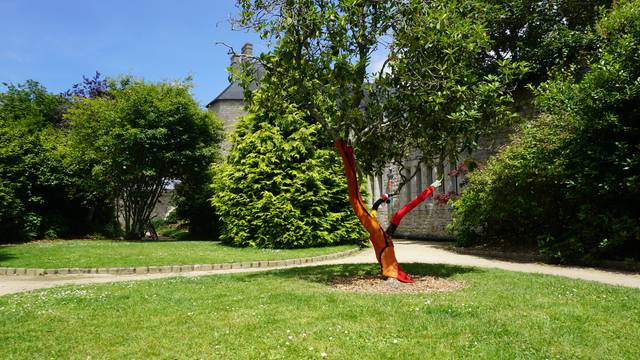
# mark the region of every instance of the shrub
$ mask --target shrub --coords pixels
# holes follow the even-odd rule
[[[248,246],[272,248],[295,248],[359,242],[366,237],[357,219],[353,214],[347,199],[346,183],[337,153],[326,145],[318,134],[319,125],[307,125],[303,119],[304,114],[292,106],[284,109],[282,115],[274,115],[268,111],[248,116],[241,120],[236,131],[233,147],[226,162],[215,166],[213,207],[223,223],[220,238],[223,242],[238,246]]]
[[[77,162],[89,169],[85,177],[86,183],[95,188],[101,188],[111,192],[112,199],[119,201],[118,212],[123,217],[125,237],[129,239],[140,239],[144,234],[144,229],[149,221],[150,215],[162,192],[171,181],[180,180],[184,182],[207,172],[209,165],[216,159],[222,124],[209,113],[201,109],[191,95],[189,83],[149,83],[129,78],[124,78],[110,85],[109,98],[85,98],[74,103],[65,115],[71,126],[71,149],[77,156]]]
[[[110,213],[111,205],[98,195],[90,199],[81,189],[79,180],[84,170],[68,163],[70,153],[67,146],[67,129],[63,126],[62,117],[63,108],[68,105],[67,100],[61,96],[49,93],[38,82],[28,81],[20,85],[5,84],[7,91],[0,94],[0,230],[2,234],[0,241],[20,241],[47,236],[51,237],[78,235],[107,229],[112,220]]]
[[[591,61],[589,71],[581,78],[563,74],[539,87],[537,103],[545,114],[523,127],[512,144],[508,146],[482,170],[471,175],[469,185],[459,200],[453,203],[454,221],[451,227],[462,245],[503,241],[512,245],[537,246],[540,251],[561,260],[600,258],[640,258],[640,169],[640,10],[640,0],[623,1],[598,24],[597,32],[600,49],[596,57]]]

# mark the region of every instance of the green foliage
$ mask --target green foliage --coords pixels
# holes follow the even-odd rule
[[[544,234],[562,226],[562,220],[557,213],[563,190],[559,185],[564,177],[562,169],[565,163],[562,146],[566,144],[571,135],[571,125],[566,118],[555,118],[543,115],[534,122],[523,126],[519,135],[495,157],[491,158],[484,169],[471,173],[469,183],[459,199],[453,202],[454,218],[453,224],[458,242],[462,245],[469,245],[486,242],[506,241],[516,246],[536,246],[538,234]]]
[[[491,43],[491,52],[485,55],[486,63],[494,65],[499,61],[509,58],[514,61],[524,61],[529,65],[529,71],[519,84],[524,85],[532,83],[537,84],[547,79],[549,70],[563,68],[575,63],[586,64],[586,57],[597,49],[596,40],[592,30],[595,23],[605,9],[611,7],[613,0],[517,0],[513,1],[489,0],[481,2],[491,9],[484,14]]]
[[[17,197],[15,191],[11,190],[12,185],[9,181],[1,180],[0,183],[0,230],[6,239],[10,240],[34,237],[37,230],[37,224],[30,224],[27,218],[34,215],[25,211],[22,201]]]
[[[266,73],[278,81],[278,86],[289,89],[288,100],[309,114],[307,121],[313,124],[321,124],[326,135],[334,139],[338,137],[346,139],[359,150],[360,138],[367,126],[365,122],[366,96],[369,89],[367,67],[371,60],[371,53],[377,49],[379,40],[388,34],[396,7],[395,2],[381,2],[377,0],[354,1],[346,0],[305,0],[267,4],[262,1],[239,0],[242,7],[241,22],[259,32],[263,38],[277,42],[274,51],[261,55],[261,61],[266,64]],[[363,154],[358,152],[359,162],[364,168],[368,167]]]
[[[184,208],[195,207],[211,215],[211,210],[206,199],[209,165],[215,158],[221,137],[221,124],[199,108],[189,94],[187,84],[166,84],[152,85],[126,78],[100,82],[102,97],[66,96],[50,94],[37,82],[31,81],[18,85],[8,84],[6,93],[0,93],[0,228],[3,233],[2,242],[47,237],[68,236],[99,232],[112,235],[118,231],[114,215],[114,207],[121,195],[125,198],[122,202],[128,213],[127,237],[141,236],[160,189],[170,180],[181,180],[185,187],[178,194],[188,200]],[[199,211],[187,212],[187,218],[199,216]]]
[[[48,93],[44,87],[32,80],[20,85],[5,84],[8,90],[0,95],[0,227],[3,235],[1,241],[16,241],[44,237],[67,236],[90,232],[105,231],[109,226],[111,218],[109,214],[110,204],[104,202],[102,198],[96,196],[92,202],[83,201],[84,196],[76,181],[79,177],[78,169],[68,166],[67,130],[63,127],[61,114],[69,102],[61,96]]]
[[[0,99],[0,105],[3,109],[0,113],[0,120],[5,125],[11,124],[17,127],[29,129],[32,131],[38,131],[50,125],[57,125],[61,123],[62,117],[62,113],[66,100],[60,95],[50,94],[42,85],[35,81],[28,79],[25,83],[16,85],[4,83],[3,84],[7,89],[6,93],[2,93]]]
[[[534,1],[422,0],[395,2],[335,0],[307,0],[280,2],[241,0],[240,23],[259,32],[263,38],[276,42],[274,50],[260,57],[268,73],[279,81],[280,86],[291,89],[290,101],[310,114],[309,123],[321,124],[328,135],[348,139],[355,149],[359,164],[365,172],[378,172],[391,161],[402,164],[409,154],[421,153],[421,162],[431,165],[457,161],[460,153],[475,151],[479,138],[514,122],[517,107],[512,100],[517,97],[517,104],[527,106],[531,99],[525,85],[546,80],[549,69],[561,69],[595,51],[595,40],[591,30],[602,8],[609,6],[612,1],[597,0],[578,2],[571,0]],[[373,79],[366,71],[374,53],[389,50],[384,71]],[[244,76],[245,85],[251,82],[250,76]]]
[[[524,127],[513,143],[487,164],[487,168],[472,175],[469,187],[454,205],[454,228],[461,243],[465,245],[500,240],[513,244],[536,244],[541,252],[563,260],[579,258],[640,258],[640,211],[637,205],[640,199],[640,58],[640,0],[623,1],[597,25],[599,51],[591,63],[589,72],[576,80],[567,72],[537,88],[539,106],[546,114]]]
[[[222,222],[221,240],[232,245],[274,248],[296,248],[358,242],[365,238],[362,228],[352,213],[348,202],[341,163],[337,155],[320,131],[320,125],[308,125],[308,115],[296,106],[288,104],[284,101],[287,92],[266,79],[254,97],[254,102],[250,109],[251,114],[240,121],[234,135],[233,146],[225,163],[215,166],[213,205]]]
[[[391,157],[395,159],[402,159],[412,151],[419,150],[423,162],[431,165],[457,161],[458,153],[475,150],[480,136],[488,134],[509,124],[515,115],[511,113],[512,96],[511,91],[516,80],[527,71],[526,63],[504,59],[496,62],[491,66],[487,65],[486,54],[492,51],[492,44],[486,22],[487,15],[494,9],[483,2],[473,1],[426,1],[417,0],[408,2],[401,10],[400,20],[393,26],[393,36],[386,71],[378,77],[369,105],[369,125],[361,147],[367,163],[374,163],[375,170],[380,170]]]
[[[35,189],[38,178],[38,172],[42,151],[36,136],[30,134],[23,128],[11,128],[5,123],[0,130],[0,181],[0,192],[2,196],[1,204],[0,222],[8,240],[18,240],[34,238],[38,235],[42,216],[34,212],[36,208],[42,204],[41,194]]]
[[[206,172],[211,162],[215,160],[221,136],[221,123],[210,114],[201,110],[189,93],[189,85],[184,83],[168,83],[150,84],[128,78],[118,82],[112,81],[109,97],[79,100],[69,109],[66,118],[70,121],[73,153],[77,156],[75,163],[90,170],[85,177],[87,188],[102,189],[112,194],[112,200],[122,205],[117,209],[124,217],[125,237],[130,238],[141,238],[153,208],[163,188],[172,180],[187,180]]]
[[[459,153],[472,152],[477,148],[479,138],[511,124],[518,119],[513,112],[521,106],[528,106],[531,97],[524,86],[547,79],[549,70],[562,69],[584,59],[596,49],[592,27],[599,15],[600,7],[610,6],[611,1],[598,0],[577,2],[573,0],[534,1],[530,0],[509,1],[446,0],[428,1],[415,0],[398,5],[395,20],[392,25],[393,35],[385,70],[375,81],[376,85],[372,90],[368,112],[368,124],[358,145],[363,162],[374,171],[378,171],[391,159],[402,159],[417,149],[422,156],[421,161],[429,165],[446,162],[457,162]]]
[[[276,43],[274,50],[261,58],[268,64],[267,71],[277,75],[282,86],[293,89],[292,101],[309,112],[314,122],[322,124],[331,136],[348,139],[355,148],[360,164],[365,171],[378,171],[391,160],[401,163],[407,155],[419,149],[424,163],[456,161],[459,153],[476,149],[479,137],[511,123],[514,119],[512,99],[517,96],[518,103],[527,104],[531,98],[524,86],[546,80],[549,69],[562,69],[594,52],[596,48],[592,27],[603,9],[611,5],[611,0],[489,1],[472,0],[402,1],[303,0],[280,2],[238,0],[241,7],[240,23],[257,31],[264,38]],[[365,72],[374,54],[389,50],[385,69],[390,71],[373,79]]]
[[[184,177],[181,183],[176,185],[175,190],[174,201],[177,207],[169,216],[167,220],[177,222],[178,219],[182,220],[187,224],[190,236],[195,239],[217,239],[219,236],[219,220],[212,207],[210,200],[214,195],[213,190],[210,185],[213,177],[211,171],[209,170],[199,172],[195,172]]]

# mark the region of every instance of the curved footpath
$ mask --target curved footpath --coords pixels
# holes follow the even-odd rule
[[[357,263],[371,263],[376,261],[372,248],[357,252],[349,251],[342,253],[313,258],[277,261],[268,261],[220,265],[209,270],[205,267],[194,270],[193,266],[173,266],[171,272],[158,272],[150,273],[148,267],[145,273],[130,274],[131,270],[121,269],[120,273],[58,274],[32,275],[0,275],[0,295],[73,284],[88,284],[124,281],[145,280],[179,276],[199,276],[232,273],[251,272],[294,267]],[[594,269],[541,264],[530,262],[514,262],[488,259],[476,256],[458,254],[448,250],[442,243],[402,240],[395,240],[396,254],[400,263],[426,263],[495,268],[512,271],[547,274],[636,288],[640,288],[640,274],[634,274]]]

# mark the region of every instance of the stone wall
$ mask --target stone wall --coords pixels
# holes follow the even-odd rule
[[[238,118],[247,114],[247,113],[244,109],[244,100],[218,100],[209,107],[209,111],[215,113],[218,118],[223,121],[224,134],[229,134],[235,128]],[[223,150],[230,150],[231,144],[227,137],[224,141],[222,145]]]
[[[448,238],[449,236],[446,231],[447,224],[451,221],[450,208],[437,204],[432,197],[420,204],[404,217],[401,224],[396,233],[397,237],[407,236],[419,238]],[[398,196],[393,197],[391,203],[382,205],[378,211],[378,219],[383,228],[387,227],[393,215],[416,196],[425,188],[439,177],[437,168],[432,168],[422,165],[418,165],[418,160],[410,160],[405,163],[405,177],[417,171],[416,176],[407,183]],[[369,176],[368,191],[372,202],[379,198],[382,193],[394,192],[401,180],[398,167],[388,165],[383,174]],[[445,191],[456,186],[456,178],[445,177],[444,184]]]
[[[150,216],[150,220],[165,219],[168,214],[176,208],[174,200],[175,189],[165,189],[160,196],[157,203],[155,205]],[[119,223],[120,223],[124,229],[124,215],[122,211],[121,211],[118,218]],[[124,205],[120,199],[119,203],[121,208]]]
[[[162,193],[151,214],[151,219],[165,219],[168,214],[176,208],[174,200],[174,196],[175,190],[171,189],[165,189]]]
[[[446,228],[451,221],[451,209],[447,206],[436,203],[432,195],[403,218],[402,222],[396,232],[396,237],[408,237],[428,239],[452,239]],[[391,203],[383,205],[378,209],[378,219],[383,228],[387,227],[393,215],[434,181],[442,176],[438,171],[437,167],[428,167],[418,163],[418,154],[414,154],[405,161],[405,176],[408,177],[416,171],[416,176],[407,183],[401,191],[399,195],[393,198]],[[388,165],[382,174],[373,175],[368,177],[368,186],[370,206],[383,193],[393,193],[401,181],[400,170],[397,166]],[[463,154],[461,159],[471,159],[483,163],[503,146],[509,142],[510,129],[504,129],[493,136],[481,139],[478,150],[471,155]],[[449,171],[455,168],[456,164],[444,165],[444,175],[443,186],[436,191],[447,193],[451,191],[458,193],[463,191],[465,176],[461,175],[456,177],[448,175]]]

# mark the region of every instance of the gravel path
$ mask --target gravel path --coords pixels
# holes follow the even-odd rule
[[[439,243],[405,240],[395,240],[396,254],[400,263],[434,263],[504,269],[505,270],[532,273],[538,273],[556,275],[628,287],[640,288],[640,274],[633,274],[587,268],[570,267],[532,263],[520,263],[489,259],[476,256],[458,254],[447,250],[443,244]],[[63,275],[25,276],[0,276],[0,296],[13,293],[73,284],[86,284],[155,279],[179,276],[201,276],[217,274],[249,272],[273,270],[286,267],[272,267],[263,269],[257,268],[235,269],[174,273],[121,275],[103,274]],[[370,263],[375,262],[375,257],[372,249],[368,249],[354,255],[342,258],[306,264],[287,266],[294,267],[355,263]]]

